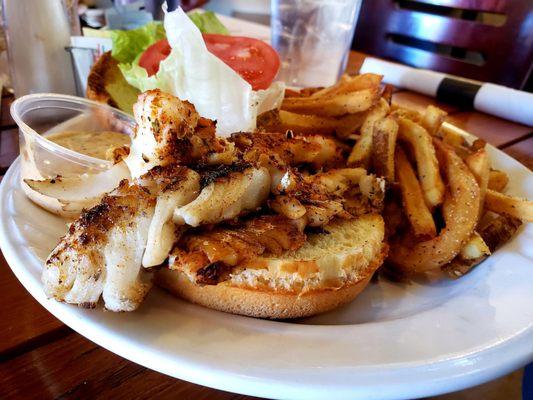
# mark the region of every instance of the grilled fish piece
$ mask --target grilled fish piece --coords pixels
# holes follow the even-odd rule
[[[267,168],[272,178],[272,190],[279,184],[288,167],[303,164],[309,165],[316,169],[334,167],[342,162],[343,149],[336,140],[318,135],[295,136],[279,133],[241,133],[235,134],[229,139],[241,153],[242,160]]]
[[[186,167],[173,164],[166,167],[155,167],[146,174],[142,176],[139,182],[157,197],[154,213],[148,233],[146,248],[142,261],[143,267],[151,267],[163,263],[183,229],[176,227],[172,220],[172,216],[175,209],[183,206],[194,200],[200,192],[200,174]]]
[[[304,174],[293,168],[289,168],[273,191],[275,197],[269,201],[270,207],[275,211],[291,219],[297,219],[304,218],[309,226],[317,227],[325,225],[335,217],[348,218],[366,213],[373,212],[383,203],[384,195],[384,181],[372,175],[367,175],[366,170],[359,168],[350,168],[334,169],[312,175]]]
[[[332,172],[324,174],[306,175],[293,168],[289,168],[281,180],[277,187],[273,190],[275,197],[269,201],[269,206],[278,213],[292,219],[299,218],[303,218],[309,226],[316,227],[325,225],[335,217],[347,218],[351,217],[343,208],[344,199],[341,195],[348,189],[348,183],[340,179],[335,179],[331,176]]]
[[[216,178],[204,188],[195,200],[182,207],[175,209],[173,216],[174,223],[178,225],[186,224],[195,227],[201,224],[212,224],[231,219],[243,213],[257,209],[266,199],[270,191],[271,180],[267,169],[250,167],[242,171],[231,172],[224,176]]]
[[[303,226],[280,215],[266,215],[252,218],[236,226],[218,226],[211,230],[204,230],[200,232],[192,232],[184,234],[172,252],[169,258],[169,268],[178,269],[188,274],[191,279],[199,283],[210,284],[216,284],[234,267],[261,254],[266,253],[276,256],[288,250],[296,250],[304,244],[306,237],[303,231]]]
[[[234,143],[237,148],[242,151],[244,160],[248,162],[256,162],[261,160],[263,155],[267,155],[271,159],[284,166],[301,164],[305,163],[317,168],[334,166],[342,162],[342,147],[336,140],[319,135],[297,136],[289,135],[281,133],[269,133],[257,132],[255,133],[238,133],[231,136],[230,141]]]
[[[127,181],[123,181],[116,191],[104,197],[100,204],[83,213],[77,221],[70,225],[69,230],[47,259],[42,275],[45,293],[58,300],[89,307],[94,307],[102,295],[106,309],[114,311],[131,311],[137,308],[152,285],[150,273],[141,268],[141,262],[156,201],[145,188],[137,185],[129,186]]]
[[[164,166],[175,163],[182,164],[189,164],[197,162],[230,163],[234,160],[234,146],[223,139],[215,136],[215,122],[200,117],[191,103],[181,100],[176,97],[156,89],[147,91],[140,95],[134,106],[134,114],[137,124],[137,128],[133,136],[129,154],[125,159],[133,178],[137,178],[143,175],[156,166]]]

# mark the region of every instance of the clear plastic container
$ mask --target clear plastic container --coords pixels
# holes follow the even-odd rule
[[[65,177],[96,173],[106,170],[111,166],[111,162],[88,156],[63,147],[47,139],[46,136],[58,132],[68,131],[91,132],[115,131],[131,135],[135,125],[133,117],[119,110],[106,105],[82,98],[68,95],[43,93],[27,95],[19,98],[12,103],[10,111],[13,118],[19,127],[19,134],[21,161],[21,172],[22,186],[28,196],[33,200],[46,208],[51,209],[44,204],[45,200],[23,183],[25,179],[42,180],[61,176]]]
[[[19,127],[19,131],[22,178],[40,180],[54,177],[58,175],[68,176],[99,172],[107,169],[112,165],[109,161],[98,159],[84,155],[63,147],[47,139],[46,135],[63,131],[97,132],[114,131],[131,135],[135,125],[133,117],[117,109],[89,100],[74,96],[55,94],[31,94],[15,100],[11,106],[11,115]]]

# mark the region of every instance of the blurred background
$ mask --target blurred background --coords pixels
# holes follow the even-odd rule
[[[463,0],[362,0],[356,1],[358,18],[351,44],[353,50],[415,67],[429,69],[480,81],[496,83],[517,89],[533,91],[533,0],[496,1],[492,0],[467,1]],[[132,29],[153,20],[162,20],[161,6],[164,0],[46,0],[36,2],[32,0],[3,0],[0,40],[0,84],[5,87],[17,86],[16,78],[10,79],[7,46],[11,42],[12,69],[30,69],[43,54],[43,46],[66,48],[70,54],[55,55],[53,60],[60,60],[53,70],[40,75],[34,71],[18,72],[22,76],[36,76],[42,83],[58,75],[63,77],[77,74],[106,48],[98,48],[96,54],[88,52],[93,46],[90,41],[77,38],[81,36],[92,37],[102,36],[97,32],[112,29]],[[200,7],[217,13],[270,26],[272,5],[284,2],[277,0],[167,0],[170,10],[180,5],[186,10]],[[76,85],[49,81],[49,86],[61,88],[54,91],[82,93],[85,76],[80,76]],[[39,24],[43,25],[40,32],[48,32],[46,44],[28,42],[28,23],[37,31]],[[47,88],[45,84],[19,83],[22,93]],[[39,15],[49,15],[45,22]],[[74,72],[66,71],[67,63]],[[26,2],[31,9],[23,10]],[[60,15],[61,7],[66,15]]]

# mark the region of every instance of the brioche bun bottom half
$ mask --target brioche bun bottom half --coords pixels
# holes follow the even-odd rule
[[[365,269],[365,276],[354,282],[349,282],[340,288],[330,289],[317,289],[303,293],[278,291],[236,286],[223,282],[216,285],[199,285],[191,281],[187,275],[182,272],[165,268],[158,271],[155,276],[155,283],[172,294],[193,303],[216,310],[236,314],[260,318],[273,319],[286,319],[306,317],[326,312],[348,303],[355,299],[367,286],[376,270],[381,266],[386,255],[386,246],[384,245],[381,252],[377,255]]]

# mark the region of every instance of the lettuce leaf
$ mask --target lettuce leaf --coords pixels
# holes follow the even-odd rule
[[[217,34],[229,35],[229,31],[221,22],[213,11],[206,11],[202,13],[196,11],[188,14],[189,17],[202,33]]]
[[[157,41],[165,38],[165,32],[163,24],[160,22],[151,22],[139,28],[131,30],[115,30],[111,31],[111,37],[113,45],[112,50],[112,57],[121,63],[131,63],[142,54],[145,49]]]
[[[125,63],[121,64],[118,64],[119,69],[121,70],[122,74],[128,83],[138,89],[142,92],[148,90],[148,87],[152,88],[153,84],[149,83],[156,79],[156,74],[149,78],[146,69],[138,65],[138,60],[136,60],[130,64]]]
[[[273,84],[269,89],[261,91],[253,91],[250,84],[217,57],[208,51],[200,31],[184,12],[179,8],[172,12],[166,13],[164,22],[168,40],[172,49],[170,55],[160,63],[159,70],[156,74],[149,77],[145,69],[138,65],[138,58],[131,64],[119,66],[127,82],[141,91],[157,88],[193,103],[200,115],[217,121],[217,135],[226,136],[234,132],[255,130],[257,114],[280,106],[284,91],[284,85],[280,83]]]
[[[164,27],[161,22],[153,21],[139,28],[131,30],[113,30],[109,32],[112,42],[112,56],[119,62],[124,64],[133,62],[138,57],[152,44],[166,37]],[[189,14],[189,17],[202,33],[224,34],[226,35],[230,33],[211,10],[204,12],[196,12]]]

